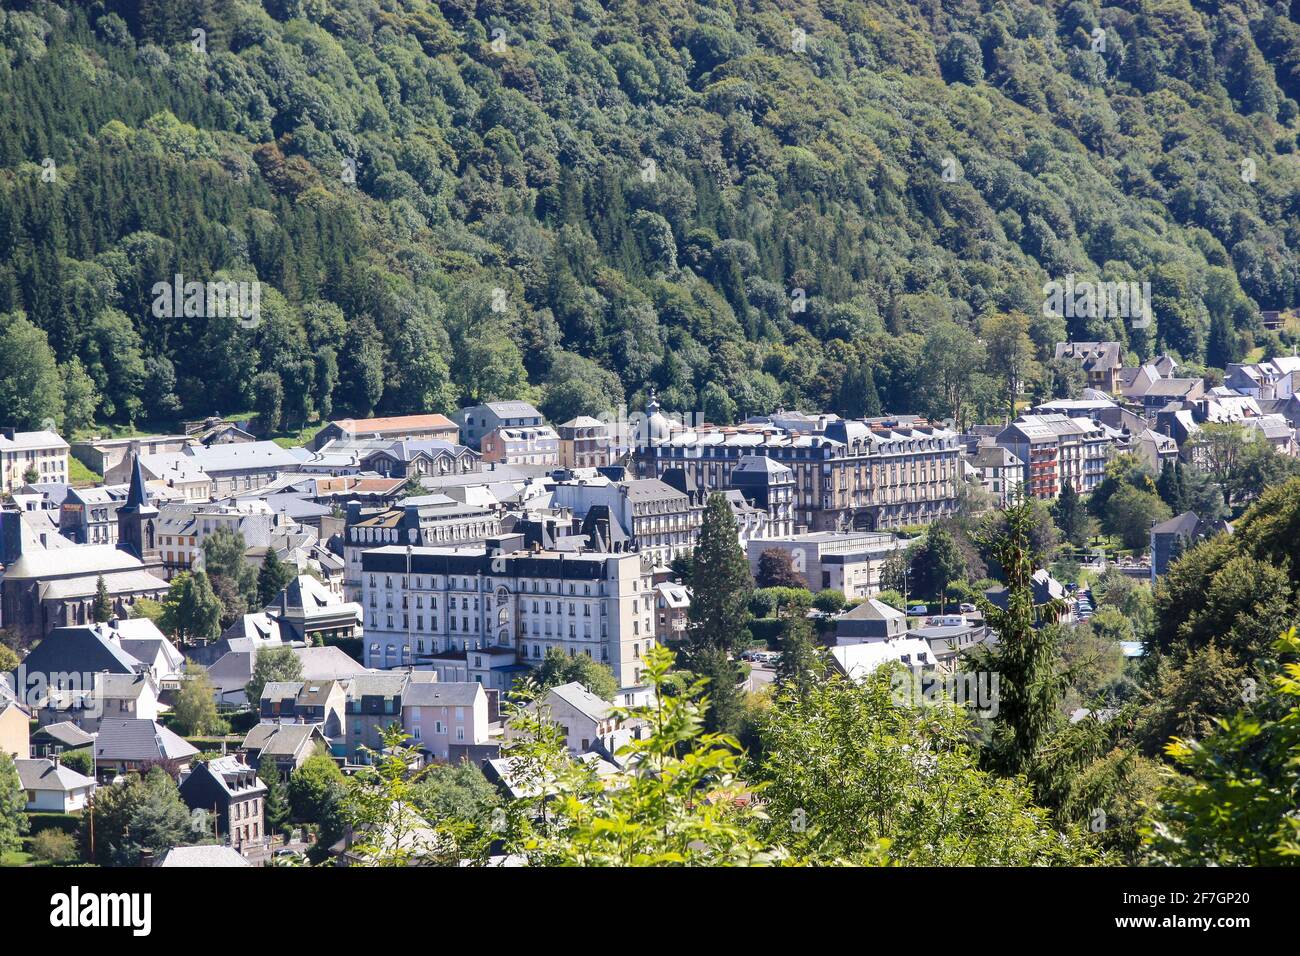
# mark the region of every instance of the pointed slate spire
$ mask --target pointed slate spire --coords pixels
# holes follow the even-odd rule
[[[139,453],[137,453],[134,458],[128,495],[124,504],[119,510],[126,509],[133,511],[138,511],[149,505],[145,477]]]

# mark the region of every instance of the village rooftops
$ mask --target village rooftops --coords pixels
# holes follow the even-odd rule
[[[66,449],[70,447],[64,439],[52,431],[45,430],[26,432],[14,431],[6,429],[0,431],[0,453],[42,449]]]
[[[413,430],[456,429],[457,425],[443,414],[432,414],[382,417],[363,419],[339,419],[334,422],[342,431],[358,436],[383,436],[387,434],[408,432]]]

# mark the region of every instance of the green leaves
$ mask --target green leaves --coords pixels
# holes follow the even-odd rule
[[[1300,821],[1295,812],[1300,803],[1300,705],[1300,644],[1294,626],[1277,641],[1273,649],[1288,662],[1277,667],[1272,679],[1272,695],[1214,722],[1215,729],[1203,739],[1175,738],[1164,749],[1174,765],[1160,794],[1154,821],[1146,832],[1147,844],[1156,862],[1172,865],[1300,865]]]

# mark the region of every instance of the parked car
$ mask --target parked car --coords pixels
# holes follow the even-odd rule
[[[971,603],[962,603],[960,606],[960,611],[964,613],[974,613],[977,609],[975,605]]]
[[[926,605],[917,604],[912,606],[908,609],[908,614],[916,616],[922,616],[928,614],[928,609]]]

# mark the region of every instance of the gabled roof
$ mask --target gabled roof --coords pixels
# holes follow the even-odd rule
[[[237,755],[227,755],[199,764],[185,782],[197,776],[206,775],[229,796],[242,796],[266,791],[267,787],[256,775],[255,771]]]
[[[324,739],[318,725],[295,723],[291,724],[261,723],[252,727],[241,744],[241,749],[259,751],[259,759],[269,756],[295,757],[316,738]]]
[[[605,720],[613,704],[592,693],[579,682],[570,682],[550,688],[546,697],[555,696],[594,721]]]
[[[459,427],[443,414],[435,414],[383,417],[360,419],[340,419],[332,422],[342,430],[354,434],[378,434],[408,430],[446,429],[450,430]]]
[[[50,759],[19,759],[14,760],[22,788],[29,791],[53,791],[65,793],[94,786],[94,779],[71,769],[61,763],[57,765]]]
[[[95,744],[96,760],[121,761],[152,761],[168,759],[182,759],[195,756],[200,752],[181,737],[155,721],[144,719],[103,719],[100,724]]]
[[[144,665],[121,647],[118,643],[99,634],[94,626],[82,626],[56,628],[32,650],[23,663],[28,674],[75,673],[88,673],[133,674],[144,669]]]
[[[1195,534],[1200,524],[1200,517],[1191,511],[1187,511],[1166,521],[1160,523],[1152,527],[1152,533],[1159,534],[1176,534],[1183,536]]]
[[[840,670],[849,678],[856,681],[861,680],[884,664],[896,661],[914,667],[936,664],[936,659],[928,643],[921,638],[897,638],[889,640],[835,646],[830,649],[830,654]]]
[[[839,615],[838,620],[873,620],[888,621],[906,617],[905,613],[894,608],[874,598],[868,598],[857,606]]]
[[[425,682],[411,684],[403,696],[403,706],[473,706],[478,698],[484,694],[482,685],[476,682]]]
[[[96,734],[87,732],[77,725],[69,721],[61,721],[42,726],[31,734],[33,739],[42,738],[47,738],[61,745],[66,749],[76,749],[93,743]]]
[[[227,846],[208,845],[204,846],[175,847],[169,850],[156,865],[167,868],[187,867],[214,868],[225,868],[248,867],[252,865],[234,849]]]
[[[531,417],[542,418],[541,413],[530,403],[516,400],[488,402],[483,405],[500,418],[512,418]]]

